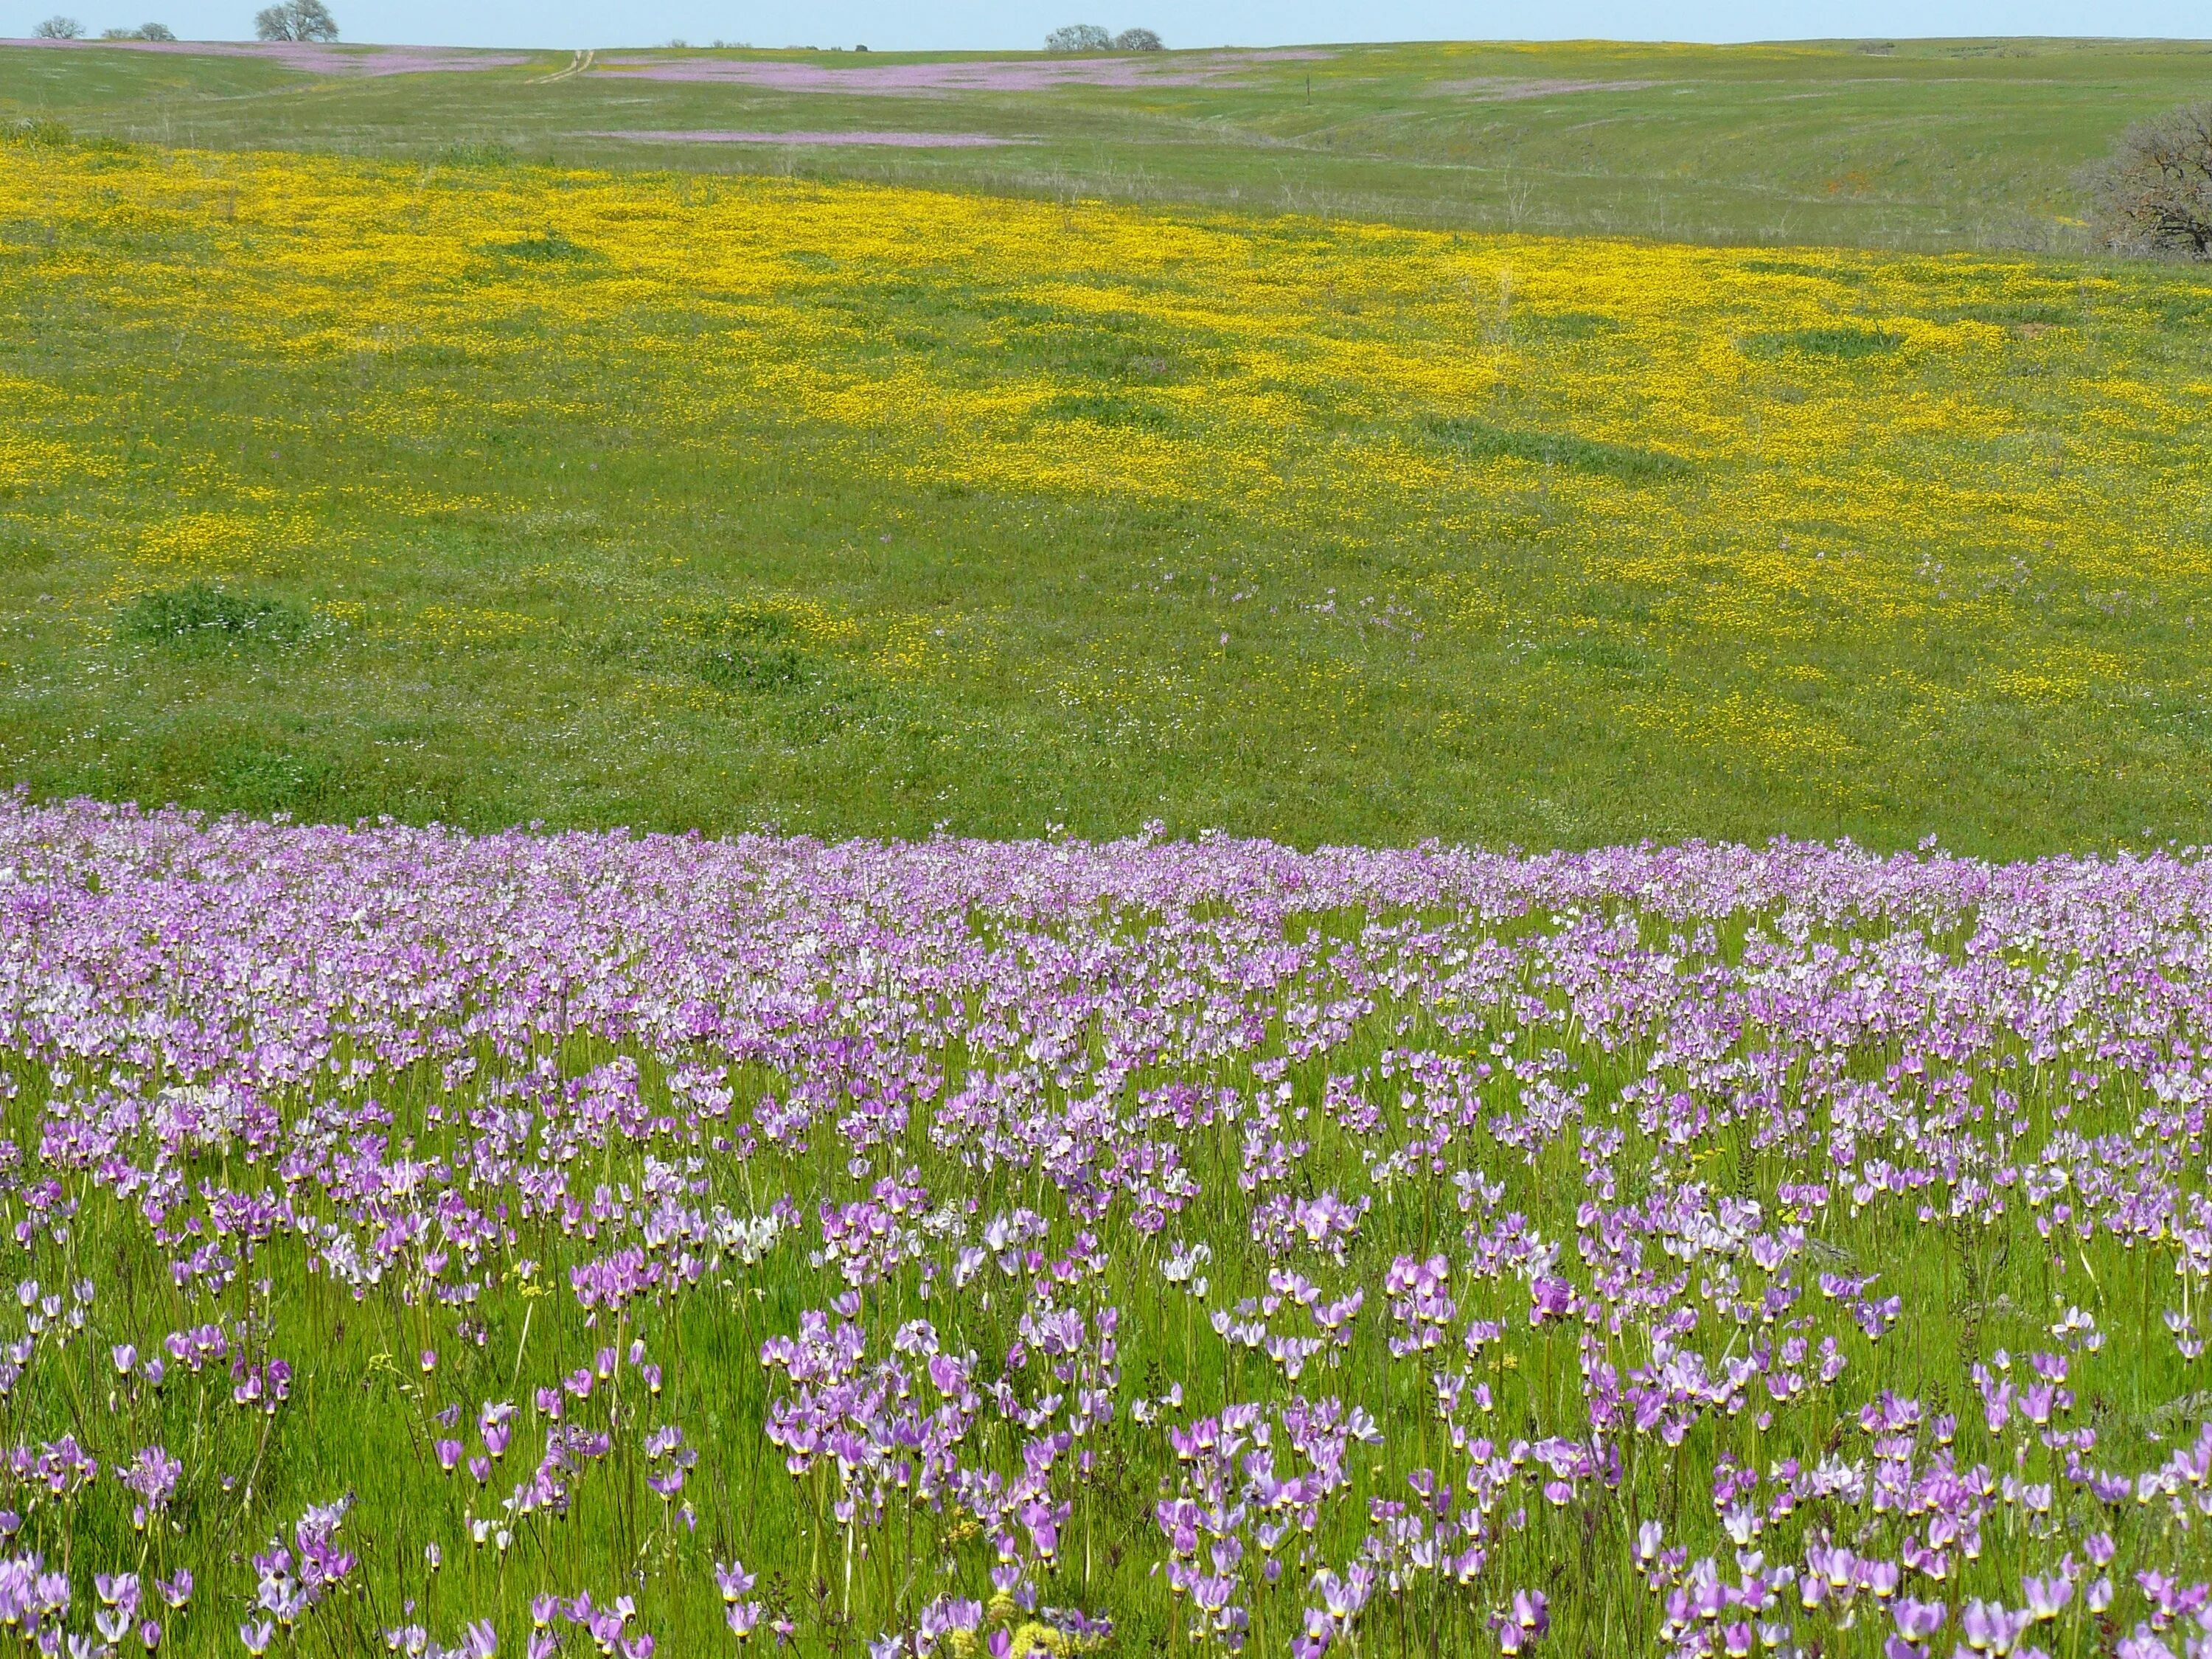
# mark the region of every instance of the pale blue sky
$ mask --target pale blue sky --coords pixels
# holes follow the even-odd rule
[[[2199,0],[1800,0],[1784,5],[1751,0],[1550,0],[1537,5],[1447,0],[329,0],[348,40],[558,47],[659,43],[678,35],[700,45],[718,38],[759,46],[866,44],[874,48],[1036,48],[1048,28],[1067,21],[1153,27],[1174,46],[1390,40],[1604,38],[1717,41],[1843,36],[2021,34],[2212,36],[2212,5]],[[258,0],[0,0],[0,33],[20,35],[57,9],[77,16],[91,29],[161,20],[187,38],[246,38]]]

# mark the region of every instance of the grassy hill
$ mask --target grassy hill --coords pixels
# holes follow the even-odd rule
[[[1881,254],[1472,234],[784,180],[158,151],[32,139],[9,148],[0,194],[0,766],[36,788],[316,814],[904,832],[1231,827],[1296,839],[1598,842],[1645,835],[1923,836],[2002,852],[2200,832],[2212,778],[2212,685],[2197,629],[2212,612],[2206,272],[2016,256]]]
[[[223,149],[278,147],[423,160],[458,152],[580,165],[866,178],[1042,196],[1185,204],[1471,229],[1619,234],[1703,240],[1897,246],[2067,248],[2077,242],[2071,177],[2130,120],[2212,89],[2212,48],[2202,44],[1984,40],[1714,47],[1593,43],[1329,47],[1285,55],[1194,52],[1075,64],[1069,83],[1032,86],[1041,60],[825,52],[601,53],[580,70],[563,54],[480,55],[471,71],[385,74],[362,58],[309,70],[270,61],[105,46],[0,48],[0,117],[58,118],[83,131],[151,143]],[[656,142],[595,136],[616,132],[856,131],[981,134],[1015,142],[988,149],[896,149]]]

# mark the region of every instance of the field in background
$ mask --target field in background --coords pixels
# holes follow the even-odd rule
[[[1334,47],[1277,54],[1184,53],[1062,64],[1066,83],[1038,84],[1049,60],[821,52],[603,52],[579,74],[566,54],[479,54],[475,72],[386,74],[395,64],[307,48],[310,73],[271,61],[105,46],[0,48],[0,117],[49,117],[106,137],[212,149],[280,147],[424,159],[495,147],[526,161],[860,177],[1046,196],[1190,204],[1486,230],[1570,231],[1696,240],[1939,247],[2069,247],[2079,240],[2071,177],[2129,122],[2204,93],[2212,59],[2198,44],[2021,41],[1841,43],[1724,48],[1598,44]],[[823,149],[642,143],[592,136],[612,131],[855,131],[979,133],[1024,142],[991,149]]]
[[[871,185],[143,152],[18,143],[0,174],[0,757],[34,788],[314,814],[874,832],[1229,828],[1294,839],[1596,842],[1640,836],[1851,835],[2005,851],[2199,832],[2212,771],[2212,693],[2197,623],[2209,615],[2204,337],[2212,283],[2185,269],[1451,234],[986,199]]]

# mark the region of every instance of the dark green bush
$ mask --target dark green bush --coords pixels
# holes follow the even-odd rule
[[[213,583],[195,581],[173,588],[150,591],[139,594],[124,607],[118,622],[118,635],[127,640],[155,645],[241,645],[289,646],[305,641],[316,630],[313,612],[295,602],[274,595],[238,592]]]
[[[5,130],[7,137],[12,142],[32,146],[58,149],[70,147],[73,141],[73,134],[66,123],[49,118],[34,118],[17,121],[9,125]]]

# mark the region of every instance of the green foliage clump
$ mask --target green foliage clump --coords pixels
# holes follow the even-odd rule
[[[134,642],[167,646],[198,645],[285,647],[302,642],[315,633],[315,619],[309,609],[276,595],[238,592],[210,582],[193,581],[172,588],[143,592],[124,607],[117,625],[119,637]]]
[[[1173,430],[1178,424],[1172,410],[1155,403],[1109,390],[1086,390],[1058,394],[1039,406],[1038,415],[1049,419],[1086,421],[1101,426],[1163,431]]]
[[[1841,324],[1756,335],[1746,343],[1747,352],[1753,356],[1773,357],[1790,354],[1840,361],[1860,361],[1885,356],[1903,345],[1904,337],[1894,331]]]
[[[27,146],[64,149],[73,143],[73,132],[67,124],[58,119],[42,117],[24,119],[10,124],[5,130],[6,136],[10,142]]]
[[[1428,435],[1468,459],[1509,459],[1607,477],[1631,483],[1642,483],[1682,475],[1691,469],[1686,461],[1663,453],[1587,439],[1572,434],[1506,429],[1471,417],[1431,416],[1421,423]]]
[[[556,231],[546,231],[486,246],[484,252],[502,258],[533,263],[553,264],[588,261],[599,257],[594,251]]]
[[[486,168],[512,167],[517,161],[516,152],[507,144],[488,141],[469,141],[447,144],[438,151],[434,159],[441,165],[447,167]]]

